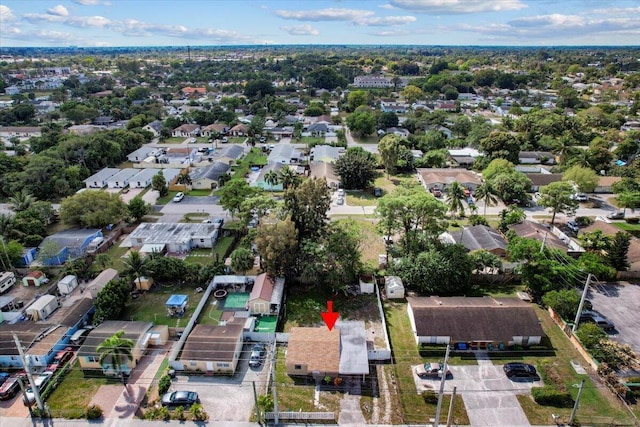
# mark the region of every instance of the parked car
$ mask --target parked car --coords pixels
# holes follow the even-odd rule
[[[52,376],[54,372],[46,371],[34,378],[35,385],[38,389],[40,393],[48,383]],[[23,402],[25,406],[32,405],[35,401],[35,395],[33,390],[30,386],[26,391],[23,397]]]
[[[440,363],[428,362],[423,365],[418,366],[416,369],[416,374],[421,378],[442,378],[443,367]],[[447,378],[452,376],[451,371],[447,368],[446,376]]]
[[[182,201],[184,198],[184,194],[182,192],[178,192],[173,198],[173,202],[177,202],[175,203]]]
[[[582,193],[578,193],[574,195],[574,199],[580,202],[585,202],[589,200],[589,198],[587,194]]]
[[[200,400],[198,396],[197,392],[189,391],[176,391],[174,392],[170,392],[163,395],[161,401],[162,406],[171,407],[175,407],[179,406],[188,407],[196,403],[200,403]]]
[[[625,217],[625,216],[624,212],[613,212],[615,213],[608,214],[607,217],[609,219],[624,219]]]
[[[338,189],[336,193],[338,197],[344,197],[345,195],[345,190],[343,189]]]
[[[248,224],[248,228],[251,229],[257,227],[259,224],[259,218],[255,218],[255,217],[251,219]]]
[[[532,379],[538,381],[540,378],[535,367],[532,365],[523,363],[515,362],[504,364],[503,369],[506,375],[510,379],[519,379],[517,378]]]
[[[195,138],[191,138],[189,141],[189,143],[196,143],[197,141],[197,139]]]
[[[339,205],[343,205],[344,203],[344,198],[340,196],[336,199],[336,203]]]
[[[381,197],[383,194],[383,192],[381,188],[374,188],[374,192],[373,192],[375,197]]]
[[[12,398],[16,395],[20,388],[18,379],[18,375],[12,375],[5,379],[5,380],[0,387],[0,400],[8,400]]]
[[[254,345],[251,352],[249,362],[249,367],[257,367],[261,366],[266,356],[266,346],[261,343]]]
[[[469,207],[471,207],[475,205],[474,199],[472,197],[468,197],[467,199],[467,203]]]
[[[577,233],[578,233],[579,229],[579,227],[576,221],[568,221],[567,224],[567,228],[569,228],[572,232]]]
[[[601,328],[606,331],[611,331],[615,329],[615,325],[608,319],[598,312],[594,310],[584,310],[580,316],[580,323],[594,323]]]

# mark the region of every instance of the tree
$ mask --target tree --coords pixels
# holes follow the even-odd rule
[[[104,253],[97,254],[94,263],[100,270],[103,270],[111,266],[112,262],[111,258],[108,254]]]
[[[271,209],[275,208],[278,204],[274,198],[264,193],[259,193],[245,199],[241,204],[239,210],[238,215],[246,226],[256,215],[259,218],[265,216]]]
[[[168,194],[168,188],[162,170],[159,170],[157,174],[153,176],[151,185],[152,189],[159,192],[161,198]]]
[[[570,216],[574,214],[578,206],[578,202],[571,197],[575,194],[573,187],[570,183],[562,181],[564,182],[554,182],[546,186],[542,186],[540,189],[540,197],[537,202],[540,206],[552,209],[552,216],[551,225],[553,225],[557,213],[563,213],[566,215]]]
[[[184,260],[179,258],[158,256],[150,256],[145,262],[145,272],[152,277],[155,281],[175,283],[184,283],[190,280],[189,274],[190,272]]]
[[[48,239],[41,243],[36,256],[36,260],[43,265],[50,265],[54,264],[58,261],[57,257],[61,250],[60,246],[57,242],[53,240]]]
[[[298,233],[298,240],[301,241],[305,238],[320,236],[324,232],[327,221],[327,212],[330,206],[331,199],[329,190],[325,179],[310,178],[304,181],[299,187],[287,189],[284,196],[285,208],[290,214]]]
[[[135,250],[130,250],[128,257],[124,258],[122,261],[128,273],[132,275],[138,283],[138,288],[141,285],[140,278],[143,275],[146,268],[146,258],[142,257],[139,251]]]
[[[365,108],[360,107],[353,113],[348,116],[346,120],[347,125],[352,133],[362,136],[367,136],[371,134],[375,131],[375,127],[377,122],[376,116],[369,110]]]
[[[563,181],[572,182],[576,184],[580,192],[589,193],[593,192],[599,183],[600,179],[596,173],[592,169],[579,166],[573,166],[563,173]]]
[[[622,192],[617,195],[616,200],[618,205],[623,208],[623,212],[626,213],[626,209],[628,208],[632,209],[636,209],[640,207],[640,191],[633,192]]]
[[[394,112],[383,112],[378,119],[378,126],[382,129],[386,129],[392,127],[398,126],[399,120],[398,115]]]
[[[580,296],[574,289],[564,289],[560,290],[556,290],[548,292],[542,297],[542,302],[547,306],[553,308],[560,317],[566,321],[573,321],[579,306],[580,300]]]
[[[505,173],[509,174],[515,171],[515,167],[513,163],[505,159],[499,158],[493,160],[482,170],[482,176],[485,182],[489,182],[498,175]]]
[[[294,223],[289,216],[281,221],[263,223],[258,229],[255,241],[260,258],[261,267],[271,276],[276,277],[288,275],[295,263],[298,244],[297,231]]]
[[[402,257],[399,263],[393,264],[390,270],[401,278],[404,284],[408,287],[427,294],[443,296],[454,295],[463,295],[470,289],[470,281],[473,264],[464,247],[458,244],[445,245],[438,249],[431,249],[417,254]]]
[[[287,166],[285,166],[279,170],[278,175],[278,181],[283,183],[283,188],[286,190],[293,187],[294,188],[298,186],[300,182],[300,178],[295,170]]]
[[[395,172],[400,155],[401,145],[399,136],[390,134],[385,136],[378,142],[378,151],[384,165],[388,178],[390,174]]]
[[[118,194],[113,194],[103,191],[88,190],[63,199],[60,208],[60,216],[64,224],[91,228],[96,227],[101,228],[122,221],[129,213],[127,207]]]
[[[627,258],[630,245],[631,237],[628,233],[622,231],[618,231],[611,241],[607,253],[607,260],[609,264],[618,271],[623,271],[629,268],[630,265]]]
[[[264,179],[266,183],[270,185],[270,189],[272,190],[274,185],[277,185],[280,181],[278,172],[272,169],[273,170],[271,170],[265,174]]]
[[[257,193],[257,189],[250,187],[248,183],[243,179],[241,180],[232,180],[227,183],[219,190],[220,198],[220,205],[230,212],[233,219],[234,214],[239,210],[242,203],[245,199]]]
[[[411,104],[415,103],[417,99],[421,99],[424,95],[424,92],[418,87],[414,85],[409,84],[401,90],[401,95]]]
[[[480,141],[480,149],[485,152],[488,157],[492,159],[501,158],[505,159],[513,163],[518,163],[520,150],[523,142],[519,136],[506,132],[498,132],[496,130]]]
[[[349,83],[348,79],[337,72],[334,68],[327,66],[322,66],[320,67],[316,67],[306,75],[305,80],[308,87],[315,87],[313,88],[332,90],[341,87],[346,87]]]
[[[124,365],[133,360],[133,353],[134,341],[124,337],[126,331],[120,330],[110,337],[105,339],[96,349],[97,353],[100,353],[99,362],[102,366],[107,362],[116,375],[120,375],[124,385],[126,385],[125,370]]]
[[[446,200],[448,204],[448,210],[453,213],[455,219],[457,212],[464,216],[464,207],[462,201],[466,198],[465,196],[463,187],[456,181],[454,181],[446,188],[447,195]]]
[[[427,192],[418,184],[410,186],[398,186],[391,192],[380,198],[375,213],[379,219],[378,226],[379,230],[388,238],[400,233],[400,245],[403,249],[405,254],[417,253],[431,246],[442,232],[446,230],[448,223],[445,218],[447,209],[446,205],[438,200],[431,194]]]
[[[266,95],[275,95],[275,89],[273,85],[269,80],[263,79],[259,79],[257,80],[251,80],[246,83],[244,90],[244,94],[247,98],[251,98],[262,99]]]
[[[360,106],[367,106],[369,99],[369,92],[362,90],[355,90],[350,92],[349,93],[347,99],[347,103],[349,110],[353,112]]]
[[[487,206],[491,205],[492,206],[497,204],[498,200],[496,193],[493,187],[490,182],[485,181],[481,184],[477,186],[474,195],[477,201],[482,201],[484,205],[484,216],[486,219]]]
[[[346,189],[364,189],[370,187],[374,181],[377,174],[376,169],[376,161],[375,156],[358,146],[359,147],[349,147],[344,155],[340,156],[333,164],[334,171],[340,177],[342,186]]]
[[[32,195],[31,195],[27,189],[23,188],[20,192],[15,193],[13,196],[9,198],[9,203],[12,209],[16,212],[24,211],[30,208],[37,199]]]
[[[531,188],[531,180],[524,174],[515,170],[511,172],[498,174],[488,181],[501,201],[506,204],[511,204],[517,201],[522,202],[529,200],[528,193]]]
[[[150,210],[150,206],[144,202],[140,196],[137,196],[131,199],[127,207],[130,214],[136,222],[140,221]]]
[[[125,280],[113,280],[106,285],[97,295],[94,302],[96,308],[94,316],[94,325],[97,325],[106,320],[113,320],[118,319],[125,308],[130,295],[131,285]]]
[[[242,273],[242,275],[245,275],[247,271],[253,268],[254,264],[255,258],[250,249],[242,248],[237,248],[232,252],[230,256],[231,260],[231,267],[233,271]]]

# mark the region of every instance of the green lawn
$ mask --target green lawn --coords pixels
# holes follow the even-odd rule
[[[390,175],[388,179],[386,173],[381,173],[379,177],[374,181],[374,187],[381,188],[383,191],[383,195],[391,191],[402,183],[404,182],[411,183],[417,182],[417,178],[415,174]]]
[[[107,384],[106,378],[85,378],[77,362],[64,379],[53,392],[47,400],[54,418],[65,418],[74,419],[81,418],[86,408],[101,385]]]
[[[385,254],[385,247],[381,236],[376,229],[374,218],[367,216],[359,215],[355,215],[344,219],[339,219],[335,217],[331,218],[336,222],[349,221],[353,228],[357,230],[361,238],[360,250],[362,261],[374,269],[377,269],[378,265],[378,254]]]
[[[373,195],[373,189],[364,191],[356,190],[350,190],[346,193],[347,201],[347,205],[352,206],[376,206],[378,198]]]
[[[110,248],[105,252],[109,257],[111,261],[110,267],[115,269],[121,272],[124,270],[124,265],[122,261],[122,256],[125,255],[130,248],[122,247],[116,243]],[[94,268],[98,272],[102,271],[94,264]]]
[[[613,220],[612,224],[620,229],[628,232],[636,237],[640,237],[640,224],[631,224],[626,222],[620,221],[622,222],[614,221]]]
[[[429,419],[435,417],[436,404],[427,404],[417,392],[411,366],[426,362],[419,354],[407,313],[407,303],[385,303],[385,311],[395,362],[393,366],[394,375],[404,417],[403,423],[427,423]],[[462,397],[457,395],[454,406],[454,419],[456,425],[468,425],[469,421]],[[445,396],[442,407],[445,414],[449,405],[450,396]],[[451,359],[451,365],[457,364],[455,359]]]
[[[158,290],[143,292],[135,299],[131,299],[127,304],[125,311],[122,316],[122,320],[143,321],[147,321],[152,322],[157,325],[166,325],[172,327],[182,327],[186,325],[203,295],[203,293],[195,293],[195,285],[181,287],[175,286],[162,287]],[[172,294],[183,294],[189,297],[186,313],[183,317],[168,317],[165,303]],[[208,284],[201,284],[202,288]]]
[[[185,137],[169,137],[171,138],[166,138],[160,141],[160,143],[165,144],[180,144],[184,142],[187,138]]]
[[[210,296],[208,305],[205,305],[198,319],[198,324],[207,325],[219,325],[219,321],[221,317],[223,312],[217,309],[218,305],[214,305],[211,303],[217,300],[211,296]]]

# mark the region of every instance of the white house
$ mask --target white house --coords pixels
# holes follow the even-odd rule
[[[129,188],[145,188],[151,185],[153,177],[158,173],[158,169],[142,169],[135,175],[129,180]]]
[[[107,184],[108,188],[125,188],[129,183],[130,179],[138,173],[139,169],[127,168],[120,171],[111,177],[107,178]]]
[[[105,168],[88,178],[84,180],[85,184],[87,188],[95,188],[99,189],[105,187],[107,184],[107,180],[114,175],[118,173],[121,170],[117,168]]]

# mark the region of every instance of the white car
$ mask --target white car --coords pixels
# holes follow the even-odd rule
[[[184,194],[182,192],[178,192],[173,198],[173,202],[177,202],[175,203],[182,201],[184,197]]]
[[[53,372],[45,371],[34,379],[35,384],[41,393],[43,389],[49,381],[53,374]],[[35,396],[33,391],[30,386],[26,391],[23,397],[23,402],[26,406],[35,403]]]
[[[345,195],[345,190],[343,189],[338,189],[337,192],[337,196],[340,197],[344,197]]]
[[[344,203],[344,198],[342,197],[338,197],[336,201],[337,204],[339,205],[343,205]]]

